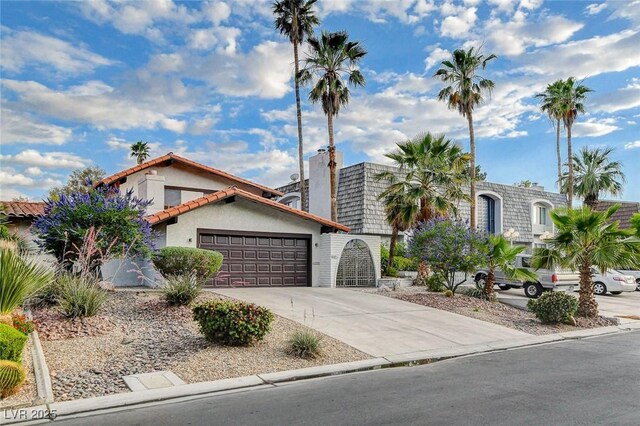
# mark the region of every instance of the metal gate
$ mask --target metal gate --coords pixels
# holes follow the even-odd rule
[[[337,272],[336,285],[345,287],[366,286],[375,286],[375,266],[368,246],[361,240],[353,239],[346,244],[342,252]]]

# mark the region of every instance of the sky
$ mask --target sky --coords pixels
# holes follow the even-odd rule
[[[285,185],[297,170],[297,139],[293,77],[293,52],[291,44],[274,29],[270,1],[197,2],[159,1],[4,1],[0,2],[1,130],[0,199],[23,197],[40,200],[52,186],[63,184],[73,169],[97,165],[110,174],[135,164],[129,153],[130,145],[140,139],[149,143],[153,157],[173,152],[269,186]],[[341,110],[335,122],[336,144],[345,154],[345,166],[365,161],[384,162],[396,144],[423,132],[442,133],[468,149],[467,120],[435,98],[443,83],[432,77],[441,61],[457,48],[481,45],[485,52],[498,56],[482,74],[495,82],[495,90],[474,113],[478,160],[490,181],[509,184],[528,179],[556,191],[555,131],[534,96],[556,79],[574,76],[595,91],[588,95],[585,114],[579,116],[573,130],[574,151],[586,146],[615,148],[613,159],[621,162],[627,179],[622,199],[640,201],[640,0],[614,1],[473,0],[455,1],[409,0],[376,1],[320,0],[315,10],[321,22],[316,32],[345,30],[369,52],[360,63],[367,86],[353,89],[350,103]],[[320,106],[307,101],[308,88],[302,88],[303,124],[306,158],[328,144],[326,121]],[[563,158],[566,162],[566,141],[563,136]]]

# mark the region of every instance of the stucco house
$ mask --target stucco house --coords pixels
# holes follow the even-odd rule
[[[526,188],[490,182],[478,182],[476,186],[477,196],[476,205],[477,223],[479,228],[493,234],[503,233],[511,228],[519,235],[512,240],[514,244],[526,246],[529,250],[544,244],[542,237],[555,232],[549,216],[550,209],[567,205],[566,197],[561,194],[545,191],[543,187],[537,186]],[[337,159],[338,167],[338,221],[351,228],[351,234],[380,236],[383,241],[388,242],[391,235],[391,228],[385,219],[383,203],[378,199],[387,184],[374,178],[382,171],[391,171],[401,176],[398,168],[380,164],[365,162],[343,167],[343,158],[338,151]],[[322,217],[329,217],[329,190],[325,176],[328,172],[328,152],[321,150],[309,159],[309,179],[304,182],[307,186],[309,212]],[[300,207],[300,182],[296,181],[276,189],[284,194],[278,200],[294,207]],[[463,202],[459,206],[460,217],[464,219],[470,219],[469,203]]]

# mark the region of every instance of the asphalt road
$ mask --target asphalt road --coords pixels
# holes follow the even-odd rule
[[[293,383],[275,387],[180,402],[150,406],[85,418],[56,420],[55,424],[72,425],[290,425],[416,425],[420,424],[439,425],[583,425],[587,424],[640,425],[640,331],[507,351],[445,361],[423,366],[388,369]]]

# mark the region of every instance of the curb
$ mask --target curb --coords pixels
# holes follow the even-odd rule
[[[34,372],[38,396],[38,402],[41,404],[48,404],[54,402],[54,396],[52,388],[52,384],[49,371],[38,334],[36,330],[31,332],[32,344],[32,352]]]
[[[36,407],[30,407],[26,410],[32,413],[37,412],[51,413],[51,418],[64,417],[138,405],[181,398],[207,395],[227,391],[273,387],[278,384],[310,379],[388,368],[422,365],[454,358],[528,347],[552,343],[640,330],[640,321],[616,326],[523,338],[506,341],[500,341],[468,346],[407,353],[374,358],[346,363],[335,364],[271,373],[267,373],[236,378],[189,384],[166,388],[124,393],[55,403],[50,403]],[[0,414],[0,424],[13,424],[35,420],[43,420],[43,418],[16,418],[14,413],[9,410],[3,410]]]

